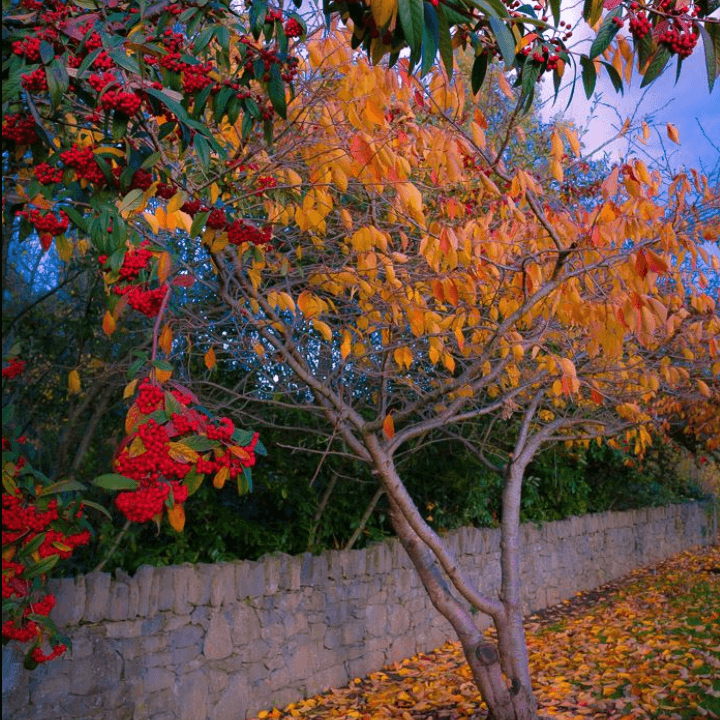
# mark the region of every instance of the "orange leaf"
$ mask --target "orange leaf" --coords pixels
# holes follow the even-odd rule
[[[215,367],[216,363],[216,355],[214,349],[210,348],[204,355],[204,363],[207,369],[211,370]]]
[[[112,315],[109,311],[106,311],[102,323],[102,327],[104,332],[108,337],[112,335],[116,328],[116,322]]]
[[[158,279],[161,285],[164,284],[168,277],[172,266],[172,258],[168,252],[162,252],[158,259],[157,269]]]
[[[170,327],[167,323],[163,329],[160,335],[158,344],[165,354],[168,355],[171,353],[173,338],[173,334]]]
[[[216,473],[213,479],[213,483],[214,487],[221,490],[229,476],[229,468],[226,466],[224,466]]]
[[[81,390],[81,384],[79,374],[77,370],[71,370],[68,376],[68,394],[78,394]]]
[[[168,519],[172,528],[178,532],[183,532],[185,521],[185,514],[183,506],[176,502],[173,507],[168,509]]]
[[[668,136],[670,140],[677,144],[680,144],[679,133],[675,125],[671,123],[667,123],[666,127]]]
[[[394,422],[391,414],[388,414],[385,419],[383,423],[383,430],[386,437],[390,440],[394,435]]]

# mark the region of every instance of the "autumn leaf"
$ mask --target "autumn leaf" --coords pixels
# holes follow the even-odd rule
[[[216,363],[216,355],[214,349],[211,347],[204,355],[204,363],[207,369],[211,370],[215,367]]]
[[[679,133],[675,125],[671,123],[667,123],[666,127],[668,136],[671,141],[677,144],[680,144]]]
[[[80,393],[81,389],[81,383],[79,374],[77,370],[72,370],[68,375],[68,394],[76,394]]]

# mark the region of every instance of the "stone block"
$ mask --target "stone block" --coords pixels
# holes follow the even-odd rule
[[[338,663],[317,672],[307,681],[307,693],[317,693],[326,691],[331,688],[338,688],[344,686],[351,679],[343,663]]]
[[[209,627],[204,640],[203,649],[203,653],[208,660],[219,660],[227,657],[232,654],[233,645],[230,626],[224,613],[216,612],[211,616]]]
[[[155,575],[155,568],[143,564],[136,572],[134,578],[138,586],[138,607],[137,614],[142,617],[148,617],[154,614],[157,609],[157,586],[153,587]]]
[[[128,618],[129,602],[129,587],[124,583],[116,581],[111,584],[110,600],[106,615],[108,620],[115,621],[125,620]]]
[[[234,603],[235,599],[236,579],[236,567],[235,563],[221,563],[216,566],[216,571],[211,579],[210,596],[210,603],[212,607],[224,606],[228,606]]]
[[[180,615],[184,615],[188,614],[192,611],[192,607],[189,601],[188,587],[192,580],[195,573],[195,568],[187,562],[181,566],[173,566],[173,601],[172,608],[175,613]]]
[[[201,627],[197,625],[187,624],[172,630],[167,633],[168,641],[168,648],[172,650],[199,645],[203,640],[205,633]]]
[[[246,561],[236,564],[236,595],[238,599],[250,597],[254,598],[261,597],[265,591],[265,570],[262,562]]]
[[[207,673],[200,670],[195,671],[178,677],[172,687],[178,709],[178,720],[200,720],[207,717],[208,709],[208,680]]]
[[[366,606],[365,611],[366,625],[369,637],[385,636],[387,629],[387,608],[384,604],[382,605],[375,604]]]
[[[388,574],[392,567],[392,555],[388,547],[385,543],[376,543],[366,548],[366,573],[369,575],[377,575],[384,576]]]
[[[128,620],[119,622],[106,623],[105,628],[105,636],[108,638],[117,638],[121,639],[132,638],[137,638],[141,636],[144,620]]]
[[[86,576],[86,596],[85,610],[83,616],[86,621],[91,622],[98,622],[105,619],[107,612],[110,599],[111,577],[109,573],[91,573]]]
[[[86,603],[86,583],[84,575],[76,578],[68,578],[53,580],[48,583],[49,591],[55,594],[57,602],[50,615],[51,619],[60,627],[76,625],[83,619]]]
[[[411,618],[409,612],[403,607],[399,605],[396,605],[388,607],[388,634],[393,637],[404,634],[409,630],[411,623]]]
[[[236,647],[244,646],[260,637],[261,631],[260,623],[257,611],[244,603],[237,603],[229,612],[229,623],[232,643]]]
[[[194,572],[188,580],[187,587],[187,602],[194,606],[203,606],[209,604],[210,600],[210,592],[213,576],[217,571],[217,565],[205,563],[200,563],[193,566]]]
[[[173,687],[176,679],[175,673],[163,667],[150,667],[143,676],[143,683],[145,692],[150,693]]]
[[[312,582],[314,557],[309,551],[300,556],[301,567],[300,570],[300,583],[302,587],[312,586]]]
[[[158,590],[157,599],[157,610],[162,612],[172,610],[174,605],[174,597],[175,589],[174,576],[176,567],[159,567],[155,569],[155,579],[157,583]]]

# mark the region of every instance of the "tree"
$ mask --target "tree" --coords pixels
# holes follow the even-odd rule
[[[256,439],[225,422],[213,424],[186,388],[171,385],[173,357],[188,367],[199,346],[208,372],[224,354],[239,371],[252,370],[254,382],[223,389],[226,405],[237,399],[304,408],[323,422],[333,450],[353,455],[371,467],[388,498],[393,524],[435,605],[455,629],[482,695],[496,720],[536,718],[522,624],[518,547],[521,489],[526,468],[544,445],[625,433],[640,453],[650,440],[651,402],[668,388],[684,396],[709,395],[717,367],[718,314],[713,298],[685,287],[681,261],[699,255],[706,219],[687,225],[684,216],[692,202],[711,204],[716,194],[700,177],[677,177],[666,199],[658,194],[660,178],[639,161],[613,169],[593,200],[574,207],[556,186],[581,150],[572,128],[557,126],[550,134],[549,163],[531,167],[510,164],[504,138],[486,137],[484,116],[468,106],[462,79],[452,78],[452,44],[476,46],[469,84],[477,91],[495,52],[516,71],[515,91],[501,74],[497,83],[517,103],[517,117],[530,105],[536,81],[547,71],[558,77],[571,59],[560,34],[560,3],[549,3],[554,20],[490,0],[480,8],[414,2],[328,5],[328,14],[350,17],[354,35],[334,32],[306,43],[307,58],[294,56],[288,39],[305,34],[301,19],[253,2],[247,16],[236,16],[223,3],[179,4],[52,5],[51,11],[25,0],[29,14],[11,17],[8,104],[18,112],[4,115],[3,138],[9,145],[7,182],[15,182],[22,222],[6,217],[8,230],[70,252],[87,240],[97,254],[109,301],[102,328],[109,337],[130,308],[152,319],[153,348],[144,379],[125,388],[132,403],[114,473],[100,482],[123,491],[116,500],[129,519],[184,523],[183,501],[207,476],[219,488],[232,476],[246,490]],[[502,594],[493,599],[470,585],[440,538],[422,518],[398,472],[397,457],[435,433],[455,438],[502,479]],[[661,4],[645,9],[610,1],[595,42],[581,63],[584,86],[590,94],[598,68],[618,76],[609,60],[625,13],[636,23],[630,26],[647,82],[658,75],[671,55],[692,51],[701,19],[711,84],[717,74],[717,24],[705,17],[713,7]],[[498,633],[496,647],[477,630],[471,607],[491,616]],[[370,65],[351,50],[360,44],[375,63],[390,51],[399,70]],[[208,288],[223,312],[208,307],[207,293],[193,296],[192,283]],[[601,19],[602,3],[588,2],[584,13],[593,23]],[[162,461],[170,469],[150,480],[146,465]],[[411,49],[407,63],[398,57],[405,44]]]

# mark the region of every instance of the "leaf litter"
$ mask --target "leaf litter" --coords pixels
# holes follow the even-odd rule
[[[720,547],[686,552],[591,591],[578,593],[571,599],[528,617],[526,626],[532,678],[541,717],[550,720],[720,720]],[[449,642],[437,649],[393,664],[362,679],[356,678],[348,686],[290,704],[283,710],[276,708],[258,713],[257,720],[290,720],[294,718],[317,720],[487,720],[487,709],[480,699],[458,642]]]

